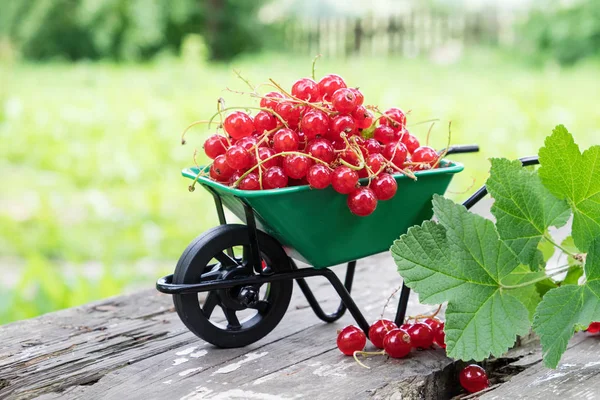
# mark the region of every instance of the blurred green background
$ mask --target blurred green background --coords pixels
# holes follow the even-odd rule
[[[585,148],[600,138],[600,109],[596,103],[600,89],[600,4],[594,0],[564,2],[471,0],[459,1],[371,1],[367,9],[361,1],[274,0],[270,1],[218,0],[10,0],[0,4],[0,324],[140,288],[151,287],[158,276],[172,272],[177,258],[192,238],[217,223],[211,200],[202,189],[190,194],[179,170],[193,163],[192,154],[211,132],[199,127],[189,133],[187,146],[180,146],[180,133],[190,122],[212,116],[220,96],[230,105],[250,105],[254,101],[225,89],[245,90],[244,84],[235,77],[234,68],[255,84],[272,78],[289,88],[296,79],[310,75],[312,58],[318,53],[317,78],[327,73],[341,74],[350,85],[362,88],[368,104],[411,110],[409,124],[431,118],[441,119],[431,135],[431,144],[441,149],[446,142],[448,120],[453,121],[453,143],[480,143],[481,154],[457,156],[468,168],[453,183],[449,195],[458,201],[486,180],[489,156],[515,157],[535,154],[555,124],[565,124]],[[410,129],[424,140],[428,125],[415,125]]]

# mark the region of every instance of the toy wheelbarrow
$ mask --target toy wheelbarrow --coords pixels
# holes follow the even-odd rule
[[[335,322],[348,310],[362,330],[368,335],[369,325],[350,295],[356,264],[356,260],[388,250],[393,241],[406,232],[408,228],[432,217],[432,195],[446,192],[454,174],[462,172],[463,165],[444,159],[438,169],[415,172],[418,180],[414,181],[404,175],[394,175],[399,188],[392,199],[379,202],[376,210],[368,217],[359,217],[350,213],[345,203],[347,197],[339,194],[330,187],[323,190],[312,190],[308,185],[271,190],[244,191],[228,187],[201,176],[198,182],[213,195],[220,225],[206,231],[190,243],[181,256],[173,274],[159,279],[155,287],[161,292],[173,295],[175,308],[180,318],[189,330],[206,341],[223,348],[242,347],[257,341],[272,331],[283,317],[289,305],[295,280],[317,316],[325,322]],[[304,278],[325,276],[342,299],[338,309],[330,315],[323,311]],[[403,286],[395,319],[398,326],[404,321],[410,290]],[[447,154],[478,152],[478,145],[450,147]],[[487,192],[484,186],[463,204],[469,208],[483,198]],[[227,208],[246,224],[227,224],[222,206]],[[344,284],[329,267],[346,263],[347,268]],[[181,173],[194,180],[200,170],[191,167]],[[299,269],[294,260],[303,261],[313,267]],[[209,292],[202,305],[199,299],[199,292]],[[217,306],[223,310],[224,318],[213,312]]]

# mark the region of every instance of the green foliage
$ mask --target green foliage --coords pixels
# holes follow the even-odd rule
[[[569,339],[573,336],[576,326],[587,326],[592,322],[600,320],[600,236],[591,242],[584,269],[586,283],[580,286],[573,284],[567,284],[549,291],[544,297],[537,309],[534,321],[533,328],[540,338],[544,355],[544,363],[551,367],[556,367],[567,346]]]
[[[487,185],[495,201],[492,211],[498,220],[495,224],[467,211],[464,207],[438,196],[433,201],[437,222],[427,222],[411,228],[394,243],[390,251],[406,284],[417,292],[421,301],[428,303],[448,302],[446,326],[447,353],[453,358],[482,360],[490,355],[499,356],[513,344],[517,335],[528,332],[533,317],[533,329],[540,337],[546,366],[556,367],[574,331],[600,319],[600,234],[597,209],[600,180],[600,173],[597,169],[600,146],[593,146],[581,154],[570,133],[560,124],[546,140],[539,153],[541,166],[538,171],[524,169],[519,162],[493,158]],[[568,265],[550,270],[534,271],[524,263],[536,269],[554,253],[546,249],[548,242],[569,255]],[[548,232],[549,226],[563,226],[572,211],[574,215],[572,236],[559,245],[554,243]],[[554,281],[549,277],[567,273],[561,281]],[[589,250],[587,257],[580,253],[581,249]],[[585,282],[579,286],[580,277],[585,275]]]
[[[501,290],[503,280],[511,274],[519,265],[518,259],[506,244],[500,240],[492,222],[469,212],[462,206],[436,195],[433,200],[435,215],[440,223],[427,221],[421,226],[413,227],[392,246],[391,251],[399,270],[407,285],[419,293],[419,301],[432,304],[448,301],[445,330],[446,334],[447,354],[451,357],[467,360],[472,359],[481,360],[491,355],[500,356],[515,342],[516,336],[527,333],[529,328],[527,307],[511,294]]]
[[[596,0],[578,0],[569,2],[557,2],[554,6],[543,1],[543,6],[533,12],[522,28],[521,36],[525,39],[521,43],[529,42],[529,46],[541,57],[550,57],[565,65],[570,65],[587,57],[600,55],[600,3]]]
[[[574,212],[573,231],[573,237],[576,246],[586,252],[591,241],[600,235],[600,146],[594,146],[581,154],[579,147],[574,141],[572,135],[562,126],[558,126],[550,137],[546,138],[545,145],[539,152],[541,167],[539,171],[539,175],[545,185],[556,197],[567,200]]]
[[[543,254],[538,250],[538,245],[550,226],[560,227],[566,223],[570,215],[570,210],[567,202],[556,199],[542,184],[536,172],[524,169],[518,160],[512,161],[504,159],[492,159],[490,177],[487,182],[487,188],[495,201],[491,211],[497,220],[497,228],[500,236],[519,258],[520,262],[531,266],[535,269],[544,262]]]
[[[13,0],[0,3],[0,37],[8,36],[28,59],[42,60],[60,57],[72,60],[108,58],[118,60],[144,60],[164,51],[179,52],[186,35],[199,32],[205,36],[212,59],[228,60],[244,52],[259,50],[262,44],[261,39],[265,34],[264,28],[257,18],[257,12],[264,1],[223,0],[199,1],[195,0]]]

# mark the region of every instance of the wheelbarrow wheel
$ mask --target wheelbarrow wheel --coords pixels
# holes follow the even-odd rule
[[[228,289],[210,291],[201,306],[198,294],[181,294],[173,296],[175,308],[180,318],[190,331],[206,341],[219,347],[226,348],[242,347],[257,341],[272,331],[283,317],[289,304],[293,288],[293,282],[289,280],[250,286],[239,286]],[[252,268],[246,268],[250,258],[250,242],[247,226],[230,224],[216,227],[199,236],[189,245],[180,258],[174,273],[173,284],[190,284],[220,280],[231,280],[250,277],[255,274]],[[280,244],[273,238],[258,230],[258,240],[263,266],[268,266],[274,273],[291,270],[290,261]],[[236,253],[232,258],[227,249],[231,249]]]

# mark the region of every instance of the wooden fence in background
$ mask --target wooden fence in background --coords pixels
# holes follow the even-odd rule
[[[514,16],[500,14],[493,9],[475,13],[461,13],[453,14],[428,10],[412,11],[405,14],[381,18],[370,16],[362,18],[334,18],[290,21],[285,28],[285,42],[289,50],[295,53],[312,55],[319,54],[329,57],[344,57],[354,55],[387,55],[416,56],[425,54],[450,42],[467,46],[479,44],[494,45],[504,42],[511,42],[514,37]]]

